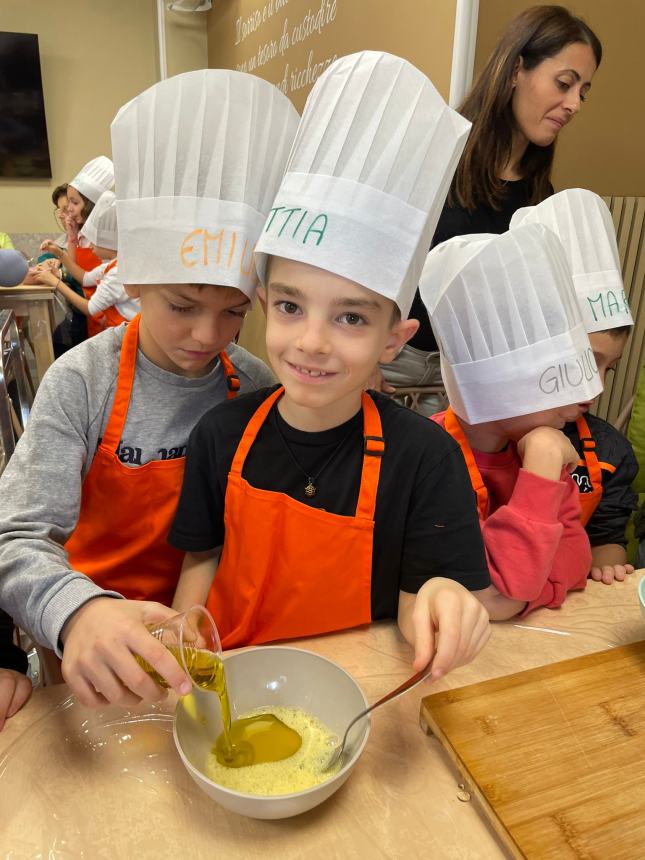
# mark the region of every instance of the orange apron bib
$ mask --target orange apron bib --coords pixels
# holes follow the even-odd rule
[[[342,516],[311,507],[282,493],[253,488],[242,476],[244,462],[264,421],[285,389],[279,388],[262,403],[248,423],[235,454],[228,477],[224,516],[226,537],[221,559],[206,604],[214,616],[225,648],[314,635],[369,623],[371,619],[371,589],[374,516],[382,455],[385,448],[378,409],[369,395],[363,392],[364,452],[360,487],[355,516]]]
[[[476,494],[479,518],[483,523],[488,515],[489,497],[488,491],[485,486],[471,447],[460,424],[450,405],[445,413],[444,422],[444,429],[458,442],[467,466],[472,487]]]
[[[121,442],[135,375],[140,316],[136,316],[127,326],[122,343],[118,378],[113,405],[106,429],[83,484],[79,519],[75,530],[66,545],[71,567],[84,573],[104,589],[117,591],[127,598],[154,600],[170,606],[185,554],[167,544],[167,535],[173,519],[182,484],[185,458],[152,461],[135,468],[121,463],[116,452]],[[220,355],[229,388],[228,397],[234,397],[240,382],[228,357],[223,351]]]
[[[101,264],[102,261],[98,258],[90,248],[81,247],[77,246],[75,257],[76,263],[87,272],[92,270]],[[105,328],[98,320],[93,317],[88,315],[87,320],[87,325],[88,337],[91,337],[101,332]],[[84,296],[89,301],[96,290],[96,286],[86,287],[81,285]]]
[[[601,465],[595,452],[595,444],[585,418],[581,415],[575,423],[582,447],[583,459],[578,463],[586,467],[588,475],[592,488],[591,492],[579,493],[581,508],[581,518],[583,526],[586,526],[601,500],[603,494]]]

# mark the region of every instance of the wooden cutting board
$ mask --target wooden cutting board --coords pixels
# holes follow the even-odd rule
[[[490,821],[513,857],[552,860],[640,860],[645,857],[645,641],[425,697],[421,709],[421,727],[437,736],[461,772],[468,789],[477,797]]]

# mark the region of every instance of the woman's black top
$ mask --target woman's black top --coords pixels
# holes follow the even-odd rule
[[[459,206],[450,207],[446,204],[440,217],[432,242],[433,247],[455,236],[482,233],[501,234],[507,230],[512,216],[516,210],[529,204],[529,182],[525,179],[513,181],[508,181],[505,186],[506,193],[500,211],[487,206],[481,206],[471,213]],[[425,352],[432,352],[438,349],[426,309],[417,290],[408,318],[420,320],[419,330],[409,342],[410,346]]]

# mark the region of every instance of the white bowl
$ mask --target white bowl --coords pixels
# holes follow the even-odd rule
[[[313,715],[341,738],[353,717],[369,705],[355,680],[336,663],[309,651],[279,646],[263,646],[240,651],[224,657],[233,720],[238,715],[263,706],[299,707]],[[366,743],[371,728],[368,716],[352,730],[344,755],[345,765],[325,782],[306,790],[279,796],[261,796],[243,793],[221,786],[206,775],[207,759],[222,728],[219,700],[214,693],[193,689],[201,719],[195,720],[180,699],[175,712],[173,735],[181,759],[192,778],[208,795],[228,810],[250,817],[264,819],[286,818],[306,811],[320,804],[335,792],[348,778]]]

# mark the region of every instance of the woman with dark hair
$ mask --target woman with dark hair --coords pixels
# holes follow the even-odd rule
[[[589,91],[592,78],[601,61],[602,48],[599,40],[586,23],[563,7],[550,5],[529,8],[513,19],[499,41],[480,76],[458,110],[472,122],[472,129],[456,172],[432,242],[432,247],[454,236],[478,233],[501,233],[507,230],[513,213],[520,207],[537,203],[553,193],[550,179],[557,135],[577,114]],[[398,387],[441,384],[438,347],[424,306],[417,292],[409,317],[420,320],[419,330],[393,363],[382,368],[385,382]],[[420,411],[429,416],[440,408],[437,396],[420,397]]]

